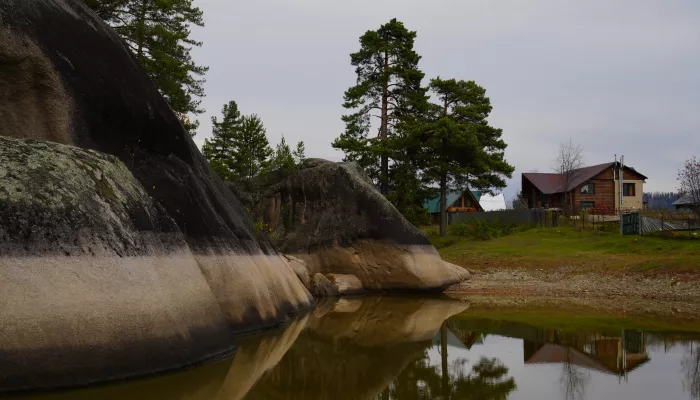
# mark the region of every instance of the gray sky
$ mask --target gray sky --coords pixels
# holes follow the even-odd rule
[[[687,156],[700,156],[700,1],[696,0],[358,0],[252,0],[246,1],[194,0],[204,13],[205,27],[194,30],[194,36],[205,44],[192,53],[198,63],[209,66],[203,106],[207,109],[195,140],[200,145],[211,133],[210,117],[219,114],[223,104],[234,99],[243,113],[257,113],[263,120],[273,147],[283,134],[291,145],[303,139],[308,156],[339,160],[344,156],[330,146],[333,139],[342,132],[342,93],[356,81],[348,55],[359,48],[359,36],[395,17],[418,34],[415,49],[423,57],[420,66],[428,79],[437,76],[475,81],[486,89],[494,108],[489,122],[504,130],[507,160],[517,169],[505,192],[508,199],[520,188],[520,173],[535,170],[549,173],[558,144],[570,138],[584,147],[588,165],[612,161],[615,153],[625,155],[626,163],[649,177],[644,191],[675,191],[677,170]]]

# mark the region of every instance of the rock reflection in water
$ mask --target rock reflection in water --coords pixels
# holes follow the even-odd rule
[[[281,329],[239,339],[236,355],[232,358],[179,372],[131,381],[80,389],[25,396],[21,396],[22,400],[172,400],[241,400],[259,378],[269,369],[275,366],[295,341],[299,334],[305,327],[308,317],[305,315],[297,318],[287,326]]]
[[[459,301],[421,298],[364,297],[322,301],[311,313],[298,317],[289,325],[276,331],[239,338],[235,358],[172,374],[93,388],[23,397],[32,400],[142,399],[209,400],[260,400],[264,399],[317,400],[374,399],[378,400],[459,399],[528,399],[535,398],[592,399],[613,398],[622,400],[690,398],[700,400],[700,333],[646,331],[621,327],[619,323],[608,329],[598,321],[592,328],[582,323],[560,329],[523,322],[469,315],[479,311]]]
[[[144,379],[67,391],[21,396],[25,400],[82,400],[95,399],[116,400],[133,399],[229,400],[252,399],[345,399],[372,398],[381,392],[408,366],[425,356],[425,352],[438,332],[443,321],[467,308],[467,304],[461,301],[417,298],[365,297],[323,300],[313,312],[296,318],[290,325],[278,330],[239,339],[236,354],[233,358],[180,372]]]
[[[331,307],[330,312],[322,313],[330,304],[320,304],[317,315],[311,316],[306,329],[276,367],[267,373],[256,385],[246,398],[258,400],[267,399],[372,399],[384,392],[402,371],[418,366],[417,361],[425,358],[426,351],[432,344],[431,340],[438,334],[443,321],[467,308],[466,304],[456,301],[431,299],[379,298],[359,298],[355,299],[342,299]]]

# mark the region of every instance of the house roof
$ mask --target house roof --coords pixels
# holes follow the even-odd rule
[[[450,190],[447,194],[447,205],[448,207],[458,199],[463,193],[468,193],[475,200],[475,204],[479,205],[479,200],[481,196],[481,192],[477,191],[466,191]],[[440,197],[439,195],[435,197],[428,200],[424,203],[423,207],[427,209],[427,213],[431,214],[435,214],[440,212]]]
[[[564,193],[565,187],[563,174],[557,173],[522,173],[523,177],[527,179],[544,194]],[[615,165],[615,162],[611,162],[582,168],[574,171],[573,179],[568,186],[571,188],[575,188],[609,168]],[[624,167],[638,174],[644,179],[648,178],[631,167]]]
[[[692,195],[689,193],[680,197],[679,199],[672,203],[673,206],[682,205],[693,205]]]
[[[610,374],[618,374],[622,371],[615,366],[608,365],[593,356],[587,354],[576,349],[554,344],[544,344],[541,348],[536,351],[529,359],[525,361],[525,364],[538,364],[561,363],[566,363]],[[645,357],[635,360],[627,360],[627,367],[623,370],[630,372],[648,361],[649,357]]]
[[[539,364],[562,363],[568,363],[582,367],[599,371],[601,372],[610,373],[609,369],[601,362],[576,349],[554,344],[544,344],[541,348],[536,351],[529,359],[525,361],[525,364]]]

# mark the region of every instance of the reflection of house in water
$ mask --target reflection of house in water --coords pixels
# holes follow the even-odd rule
[[[461,329],[457,327],[448,319],[445,324],[447,328],[446,339],[447,345],[450,346],[470,350],[474,344],[482,344],[484,339],[484,334],[480,332]],[[433,345],[436,345],[440,343],[440,332],[433,339]]]
[[[473,319],[469,321],[446,321],[449,331],[465,348],[470,349],[473,344],[482,342],[485,335],[490,334],[522,339],[525,365],[560,363],[568,363],[589,369],[597,370],[601,372],[623,376],[650,360],[646,351],[645,333],[633,330],[622,330],[619,335],[595,333],[563,333],[557,330],[536,327],[523,323],[482,319]]]
[[[567,363],[602,372],[620,375],[625,375],[649,360],[646,349],[643,333],[638,331],[624,330],[620,336],[614,336],[598,334],[576,334],[562,337],[552,330],[542,330],[542,338],[538,340],[523,340],[525,364]]]

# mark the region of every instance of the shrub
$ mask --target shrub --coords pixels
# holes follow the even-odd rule
[[[524,226],[518,226],[513,224],[503,223],[499,221],[489,221],[476,218],[465,222],[456,222],[448,226],[448,234],[455,236],[464,236],[479,240],[490,240],[490,239],[511,234],[517,230],[523,230],[529,228]]]

